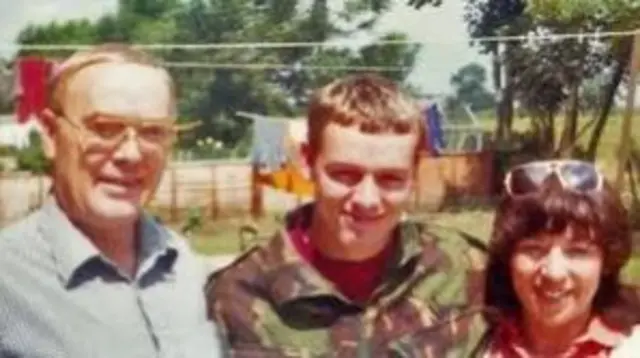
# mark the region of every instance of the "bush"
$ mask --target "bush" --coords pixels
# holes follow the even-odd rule
[[[30,133],[30,146],[26,148],[19,150],[16,155],[17,163],[17,169],[23,171],[28,171],[35,174],[44,174],[49,172],[51,164],[45,156],[42,147],[39,135],[35,132]]]
[[[13,156],[14,156],[17,154],[17,150],[13,147],[7,146],[0,146],[0,157]]]

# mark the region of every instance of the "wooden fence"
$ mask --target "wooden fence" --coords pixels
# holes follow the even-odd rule
[[[217,160],[211,161],[175,162],[167,168],[152,202],[149,205],[152,210],[158,212],[165,220],[174,221],[184,220],[187,209],[198,208],[209,219],[250,214],[252,187],[251,164],[245,160]],[[439,157],[424,157],[421,161],[418,174],[418,181],[412,204],[414,210],[439,210],[448,200],[464,198],[477,199],[485,198],[491,194],[493,171],[493,157],[490,151],[476,154],[460,155],[446,155]],[[39,207],[48,192],[50,183],[48,178],[24,173],[5,173],[0,176],[0,225],[4,225],[22,217],[35,208]],[[299,197],[263,186],[260,190],[264,212],[284,212],[309,199]]]

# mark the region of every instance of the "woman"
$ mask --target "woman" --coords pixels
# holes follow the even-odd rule
[[[484,357],[608,357],[613,349],[626,337],[631,328],[620,320],[609,319],[611,308],[619,304],[622,295],[619,274],[631,254],[631,242],[628,215],[619,197],[592,164],[579,161],[537,161],[516,167],[509,172],[505,181],[506,194],[497,209],[492,239],[489,246],[489,258],[485,288],[485,302],[492,311],[488,316],[493,324]]]

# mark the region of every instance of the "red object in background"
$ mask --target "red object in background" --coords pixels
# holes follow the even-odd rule
[[[33,115],[38,116],[45,108],[47,104],[47,84],[52,67],[52,63],[45,59],[37,57],[26,57],[18,60],[17,65],[17,76],[19,88],[18,97],[18,102],[16,110],[16,114],[19,122],[24,123]]]

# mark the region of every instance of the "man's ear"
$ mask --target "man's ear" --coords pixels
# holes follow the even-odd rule
[[[314,172],[313,167],[314,169],[315,162],[317,155],[316,151],[310,146],[308,142],[304,141],[304,142],[300,143],[299,147],[300,155],[302,159],[301,167],[306,177],[315,180],[314,176]]]
[[[51,160],[55,157],[56,151],[55,141],[57,115],[51,110],[47,108],[41,112],[39,118],[42,131],[39,131],[41,139],[42,147],[46,158]]]

